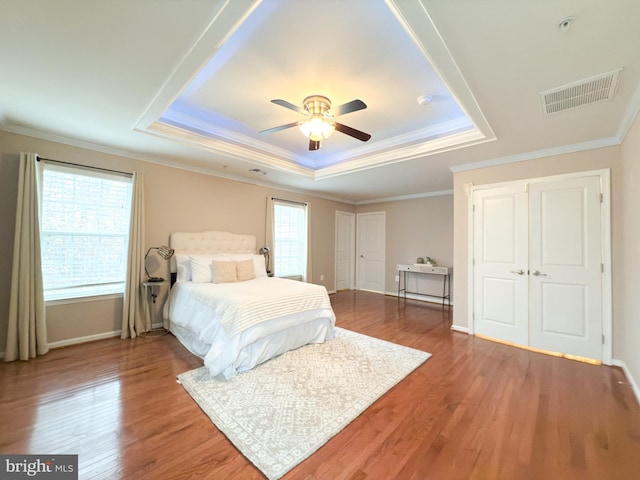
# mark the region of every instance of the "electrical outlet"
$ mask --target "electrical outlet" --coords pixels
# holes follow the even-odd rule
[[[322,273],[320,276],[320,281],[323,281],[324,280],[324,276]]]
[[[396,275],[395,278],[395,282],[399,282],[399,275]]]

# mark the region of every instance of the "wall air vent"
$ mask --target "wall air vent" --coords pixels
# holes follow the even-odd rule
[[[546,91],[539,94],[542,102],[542,105],[545,116],[586,105],[610,100],[614,95],[618,84],[622,69],[613,71]]]

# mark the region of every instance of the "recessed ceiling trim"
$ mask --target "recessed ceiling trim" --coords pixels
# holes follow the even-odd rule
[[[480,132],[489,140],[496,139],[495,135],[479,106],[467,82],[431,18],[423,1],[419,0],[384,0],[388,6],[408,34],[434,69],[464,112],[472,121],[476,129]]]
[[[386,4],[419,49],[458,101],[460,107],[470,120],[464,119],[463,124],[446,122],[404,135],[400,135],[369,145],[353,148],[323,160],[325,167],[317,168],[317,162],[314,156],[294,154],[242,133],[232,132],[225,128],[202,119],[196,119],[194,129],[191,119],[172,118],[177,112],[170,113],[169,107],[178,97],[185,87],[217,52],[258,5],[259,1],[243,0],[239,2],[225,2],[196,43],[185,56],[142,116],[135,128],[186,143],[193,141],[194,146],[224,155],[312,178],[321,178],[353,172],[372,167],[396,162],[494,139],[495,137],[423,4],[418,0],[386,0]],[[473,130],[461,135],[460,130]],[[456,146],[455,141],[462,141],[462,145]],[[453,129],[445,132],[445,125]]]
[[[331,157],[325,163],[331,165],[346,161],[355,158],[365,156],[370,156],[382,151],[386,151],[402,145],[419,143],[424,146],[425,150],[428,150],[431,141],[435,138],[445,138],[463,130],[469,130],[473,129],[473,125],[467,118],[462,118],[443,122],[403,134],[392,137],[386,140],[376,142],[375,144],[364,144],[342,153]]]
[[[164,123],[156,122],[144,131],[150,133],[166,138],[183,142],[214,153],[223,155],[227,158],[237,159],[243,161],[251,161],[266,167],[273,169],[296,174],[309,178],[315,178],[313,170],[278,159],[273,156],[250,150],[248,148],[213,139],[208,136],[204,132],[201,134],[186,130]]]
[[[209,24],[194,44],[185,54],[156,93],[147,108],[132,128],[143,131],[156,121],[178,96],[186,84],[190,82],[211,57],[215,55],[218,50],[263,0],[225,0],[219,2],[219,7]]]
[[[294,164],[303,164],[304,167],[312,168],[312,166],[306,158],[299,158],[287,150],[259,141],[253,139],[249,137],[211,123],[192,115],[176,111],[172,109],[166,112],[156,123],[163,123],[179,128],[175,131],[178,136],[182,136],[181,131],[187,133],[194,128],[198,129],[202,132],[206,132],[205,136],[213,138],[217,138],[220,142],[228,142],[247,146],[252,150],[263,152]]]
[[[314,177],[317,179],[328,178],[339,175],[356,172],[385,165],[387,165],[433,155],[440,153],[494,140],[490,138],[488,140],[482,133],[476,130],[471,130],[462,132],[443,138],[435,139],[431,141],[396,149],[391,152],[382,152],[377,155],[373,155],[358,159],[354,159],[347,164],[339,164],[323,168],[316,171]]]

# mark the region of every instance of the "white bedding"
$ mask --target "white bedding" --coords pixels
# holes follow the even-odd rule
[[[317,343],[332,339],[335,318],[326,289],[322,286],[278,278],[259,277],[248,281],[224,284],[179,282],[172,287],[168,304],[169,326],[172,333],[193,353],[203,358],[206,366],[212,376],[230,378],[286,351],[311,343]]]

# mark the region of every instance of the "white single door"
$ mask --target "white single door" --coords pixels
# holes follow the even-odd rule
[[[602,257],[600,177],[584,177],[571,179],[529,184],[530,212],[530,329],[530,346],[546,350],[599,360],[602,360]]]
[[[336,290],[341,290],[354,289],[355,285],[354,281],[355,275],[355,214],[346,212],[336,212]]]
[[[384,280],[385,248],[385,216],[384,212],[376,212],[372,213],[357,214],[357,289],[379,292],[384,292],[385,284]]]
[[[474,249],[473,257],[474,265],[474,332],[478,334],[522,345],[528,345],[528,291],[527,260],[528,238],[527,215],[527,196],[524,184],[475,191],[473,195],[474,210],[473,225],[474,237],[473,241]]]

